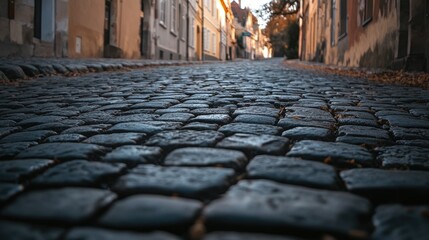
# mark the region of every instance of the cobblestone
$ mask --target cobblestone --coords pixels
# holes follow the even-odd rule
[[[25,73],[24,80],[11,79],[0,87],[0,239],[122,239],[329,239],[392,239],[415,238],[427,235],[427,176],[429,168],[429,90],[374,83],[361,79],[297,69],[278,60],[222,62],[193,66],[173,66],[173,62],[114,59],[0,59],[0,65],[16,66]],[[63,76],[67,71],[75,77]],[[186,211],[188,204],[195,206]],[[137,69],[148,65],[152,68]]]
[[[139,240],[143,239],[148,240],[177,240],[181,239],[170,234],[161,232],[147,233],[142,233],[122,231],[110,230],[101,229],[85,227],[86,228],[80,227],[82,228],[77,228],[73,229],[66,235],[65,239],[68,240],[116,240],[120,239],[135,240]]]
[[[248,177],[251,178],[273,180],[282,183],[329,189],[339,189],[339,179],[334,168],[328,165],[321,163],[293,158],[264,155],[259,155],[252,159],[250,163],[247,167]]]
[[[114,186],[114,190],[120,193],[130,194],[131,193],[147,193],[171,195],[177,195],[185,197],[189,197],[199,199],[211,198],[216,196],[225,190],[231,184],[235,174],[233,170],[229,169],[210,168],[182,167],[165,167],[149,165],[141,165],[132,170],[131,173],[120,178]]]
[[[141,230],[144,229],[166,229],[175,230],[188,228],[192,224],[201,208],[202,208],[202,204],[198,201],[151,195],[134,195],[119,201],[114,204],[98,221],[101,225],[110,227]]]
[[[289,140],[287,138],[269,135],[260,135],[246,134],[238,133],[226,138],[220,142],[216,145],[217,147],[226,148],[244,151],[249,156],[257,154],[270,154],[279,155],[287,152]]]
[[[60,188],[62,189],[32,191],[20,196],[12,203],[5,208],[0,213],[1,216],[6,216],[15,219],[26,219],[39,222],[48,221],[56,221],[68,224],[77,223],[88,219],[96,213],[101,208],[113,201],[116,196],[108,191],[104,190],[80,188]]]
[[[105,152],[106,148],[96,145],[92,144],[78,143],[47,143],[43,144],[37,145],[19,153],[17,157],[20,158],[42,158],[58,160],[88,159],[92,159],[97,158],[100,154]]]
[[[47,168],[48,166],[53,164],[53,161],[49,160],[41,159],[30,159],[28,160],[18,160],[4,161],[0,161],[0,182],[19,182],[25,179],[35,175],[37,172],[41,172],[42,170]]]
[[[232,150],[211,148],[183,148],[172,151],[165,159],[164,164],[174,166],[213,166],[231,168],[238,170],[240,170],[244,167],[247,162],[246,156],[241,152]]]
[[[387,168],[393,168],[397,167],[401,168],[424,169],[429,169],[429,158],[428,160],[429,152],[429,148],[425,148],[410,146],[391,146],[387,147],[383,147],[379,149],[380,154],[378,155],[378,159],[382,162],[383,166]]]
[[[428,206],[412,206],[390,205],[382,205],[377,208],[373,220],[375,228],[372,238],[376,240],[383,239],[419,239],[429,234],[429,224],[427,220],[427,214],[429,210]]]
[[[74,160],[72,161],[66,162],[55,166],[49,169],[34,179],[31,183],[34,186],[51,186],[55,187],[68,186],[95,186],[100,185],[102,180],[111,177],[118,175],[125,170],[125,164],[110,164],[98,162],[90,162],[83,160]]]
[[[139,146],[135,145],[125,145],[117,148],[103,157],[103,160],[107,162],[120,162],[132,165],[140,164],[145,163],[160,163],[160,158],[162,154],[162,149],[158,147]]]
[[[241,181],[227,192],[226,196],[213,202],[205,209],[204,214],[208,227],[212,229],[243,229],[280,231],[284,232],[290,229],[295,229],[296,231],[317,232],[321,229],[336,234],[346,236],[350,236],[351,232],[358,231],[363,235],[368,235],[369,231],[368,226],[361,225],[361,218],[370,216],[371,206],[367,200],[347,193],[334,192],[322,190],[315,190],[307,188],[279,184],[268,181],[260,180],[254,181]],[[337,218],[340,214],[342,218]]]

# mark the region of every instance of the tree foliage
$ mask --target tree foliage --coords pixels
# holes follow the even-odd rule
[[[285,56],[290,59],[291,58],[298,58],[298,48],[299,28],[298,19],[296,15],[291,15],[285,16],[281,15],[279,16],[274,16],[270,18],[264,30],[264,34],[269,38],[273,49],[273,55],[276,57],[281,57]]]
[[[257,10],[257,13],[262,17],[270,19],[273,17],[280,16],[284,16],[294,14],[298,12],[300,8],[300,0],[272,0],[268,3],[264,4],[261,8],[261,9]]]
[[[265,31],[265,35],[269,37],[273,50],[274,57],[281,57],[285,56],[288,58],[298,58],[299,27],[297,14],[300,7],[300,0],[271,0],[270,2],[263,5],[257,12],[261,17],[267,19],[268,21]]]

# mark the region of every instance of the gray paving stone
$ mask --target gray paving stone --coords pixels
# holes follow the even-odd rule
[[[145,121],[143,122],[132,122],[120,123],[115,125],[108,130],[108,132],[114,133],[125,132],[134,132],[145,133],[151,135],[158,133],[164,130],[174,130],[180,128],[182,125],[182,123],[175,122],[155,121]]]
[[[338,142],[356,145],[367,146],[376,147],[378,146],[389,145],[393,144],[391,143],[393,142],[387,139],[383,139],[368,137],[347,136],[341,136],[336,138],[336,142]]]
[[[235,230],[248,229],[264,231],[271,231],[286,232],[297,231],[303,233],[330,233],[344,237],[350,237],[357,232],[363,237],[367,237],[369,233],[368,225],[362,219],[369,218],[371,213],[371,205],[366,199],[347,193],[322,190],[316,190],[308,188],[280,184],[264,180],[254,180],[252,181],[241,181],[230,189],[223,198],[216,200],[206,207],[203,214],[209,229],[231,229]]]
[[[272,117],[276,118],[278,117],[279,109],[272,108],[268,107],[256,106],[253,106],[249,107],[244,107],[236,109],[233,114],[233,117],[237,117],[239,115],[243,115],[241,114],[247,115],[251,114],[252,115],[259,115]]]
[[[181,104],[177,104],[171,107],[174,108],[184,108],[193,109],[204,108],[208,108],[211,107],[207,104],[200,104],[194,103],[196,104],[190,103],[179,103]]]
[[[218,129],[218,130],[226,135],[232,135],[236,133],[251,134],[261,134],[274,135],[278,135],[280,134],[282,129],[279,127],[267,125],[260,124],[238,123],[231,123],[223,126]]]
[[[167,108],[173,105],[174,104],[170,101],[164,100],[163,101],[159,100],[157,101],[152,101],[140,103],[136,104],[131,107],[131,109],[146,108],[152,108],[156,109],[163,108]],[[176,105],[178,102],[178,101],[174,101]]]
[[[225,136],[223,134],[215,131],[206,131],[184,130],[175,130],[173,131],[166,131],[158,133],[150,138],[145,144],[153,146],[158,146],[166,150],[172,150],[177,148],[186,147],[212,147]]]
[[[377,202],[411,202],[426,201],[423,199],[428,199],[429,195],[429,173],[424,171],[403,171],[391,170],[373,169],[367,168],[369,169],[354,169],[343,171],[340,174],[348,190],[352,192],[366,197]]]
[[[74,224],[88,219],[94,215],[99,210],[112,202],[116,197],[116,195],[108,191],[95,189],[81,188],[63,188],[59,189],[41,190],[27,192],[20,196],[14,201],[1,210],[0,214],[4,217],[34,221],[50,221],[59,222],[67,224]]]
[[[372,155],[369,151],[362,147],[349,144],[342,143],[336,142],[326,142],[310,140],[302,140],[304,141],[297,142],[288,153],[287,156],[292,157],[300,157],[304,159],[323,161],[337,165],[350,164],[354,164],[354,162],[358,164],[367,165],[371,165],[375,163]]]
[[[338,118],[338,120],[343,119],[363,119],[372,120],[376,120],[375,116],[372,114],[368,112],[354,111],[347,111],[345,112],[341,112],[336,115]]]
[[[416,146],[418,147],[429,148],[429,140],[417,139],[413,140],[400,140],[395,142],[401,145]]]
[[[242,114],[235,117],[234,122],[250,123],[257,124],[275,125],[277,120],[276,119],[275,117],[272,117],[260,115],[254,115],[250,114],[246,115],[244,114]]]
[[[63,232],[63,230],[59,228],[55,228],[42,226],[39,226],[35,224],[27,224],[15,222],[10,221],[0,220],[0,239],[15,240],[21,240],[25,239],[32,240],[56,240],[60,237]]]
[[[97,124],[93,125],[86,125],[74,127],[68,129],[61,132],[63,134],[79,134],[83,135],[87,137],[98,134],[102,133],[108,128],[112,125],[109,124]]]
[[[390,130],[393,134],[396,140],[407,140],[420,139],[424,139],[429,140],[429,129],[409,128],[391,127]]]
[[[9,81],[8,77],[0,70],[0,80],[7,81]]]
[[[339,189],[339,181],[335,169],[331,166],[319,162],[309,161],[293,158],[276,156],[262,155],[258,155],[250,161],[250,163],[247,167],[247,178],[266,179],[282,183],[328,189]]]
[[[18,184],[10,183],[0,183],[0,204],[2,204],[6,202],[23,190],[23,186]],[[1,234],[0,233],[0,236],[1,238]],[[0,225],[1,227],[1,222]],[[1,229],[0,231],[1,232]]]
[[[291,139],[304,140],[327,140],[331,139],[333,135],[331,131],[331,130],[325,128],[309,127],[296,127],[285,131],[282,134],[283,137],[287,137]]]
[[[182,167],[166,167],[151,165],[139,165],[139,166],[131,170],[130,174],[120,177],[114,186],[113,189],[117,192],[125,194],[140,193],[146,193],[170,195],[178,195],[183,197],[187,197],[201,199],[211,198],[216,196],[226,190],[230,185],[235,174],[232,169],[210,168]]]
[[[51,115],[53,116],[39,116],[26,119],[23,120],[17,123],[21,126],[27,127],[35,125],[61,121],[65,119],[66,119],[66,117],[60,116],[55,116]]]
[[[19,153],[25,150],[34,145],[37,145],[37,142],[15,142],[13,143],[8,143],[0,144],[0,159],[5,159],[12,158]]]
[[[86,137],[80,134],[61,134],[57,135],[51,136],[46,139],[45,138],[45,142],[51,143],[54,142],[80,142],[87,138]]]
[[[16,126],[16,122],[12,120],[0,120],[0,126],[3,127],[12,127]]]
[[[267,154],[280,155],[285,153],[288,149],[289,140],[287,138],[269,135],[262,135],[244,134],[238,133],[240,134],[235,134],[224,139],[215,146],[219,147],[243,151],[249,156],[257,154]]]
[[[134,195],[116,202],[98,221],[103,226],[118,228],[135,229],[176,229],[185,229],[191,226],[203,205],[199,201],[161,196],[149,195]]]
[[[20,127],[1,127],[0,130],[0,138],[2,138],[21,129]]]
[[[0,65],[0,71],[1,71],[6,75],[9,80],[24,79],[26,78],[26,76],[24,72],[19,66],[13,65]]]
[[[390,115],[386,116],[383,116],[383,119],[387,120],[391,126],[394,126],[408,128],[420,128],[429,129],[429,120],[408,116],[400,115]]]
[[[75,160],[63,163],[50,168],[35,178],[31,183],[34,186],[48,186],[52,187],[75,186],[99,186],[103,180],[117,176],[125,170],[125,165],[120,163],[112,164],[97,162],[89,162],[85,160]]]
[[[133,122],[141,122],[152,121],[156,118],[160,116],[159,115],[153,114],[143,113],[139,113],[141,114],[133,114],[121,115],[112,117],[107,121],[110,123],[114,124],[118,123]]]
[[[370,239],[378,240],[385,239],[402,239],[417,240],[422,239],[429,235],[429,223],[427,215],[429,208],[428,206],[412,206],[390,205],[384,205],[377,207],[373,220],[375,229]]]
[[[96,144],[100,145],[109,146],[115,146],[128,145],[139,144],[143,142],[146,136],[144,133],[114,133],[110,134],[101,134],[95,135],[83,141],[86,143]]]
[[[0,182],[19,182],[38,173],[47,168],[54,163],[53,161],[44,159],[30,159],[26,160],[20,160],[0,161]]]
[[[216,240],[220,239],[225,240],[240,240],[244,239],[251,240],[262,240],[260,239],[269,240],[298,240],[298,238],[279,235],[274,235],[259,233],[254,233],[232,232],[225,232],[217,231],[219,232],[214,232],[206,234],[203,239],[204,240]]]
[[[37,145],[29,148],[19,153],[17,157],[20,158],[42,158],[60,160],[89,159],[87,160],[97,159],[102,154],[108,150],[103,147],[94,144],[78,143],[45,143],[43,144]]]
[[[185,148],[177,149],[172,152],[165,158],[164,163],[165,165],[176,166],[214,166],[219,167],[232,168],[236,170],[240,170],[244,167],[247,162],[247,158],[242,152],[233,150],[212,148],[202,148],[193,147],[189,148]]]
[[[81,120],[85,122],[85,124],[91,125],[107,123],[106,122],[107,119],[109,122],[109,123],[113,121],[115,119],[114,115],[106,111],[90,111],[92,112],[87,112],[79,115],[79,116],[74,117],[74,119]],[[95,103],[90,103],[93,104]]]
[[[357,125],[362,126],[377,127],[378,125],[377,121],[372,119],[351,118],[350,118],[341,118],[337,120],[340,125]]]
[[[166,113],[162,115],[156,120],[162,121],[166,121],[181,122],[186,122],[190,120],[195,115],[188,113]]]
[[[229,123],[231,120],[231,118],[226,114],[212,114],[208,115],[200,115],[192,119],[192,121],[202,122],[215,124],[219,124],[221,125]]]
[[[395,145],[397,146],[382,147],[378,149],[379,153],[377,159],[382,162],[383,167],[390,168],[400,168],[421,169],[425,169],[425,170],[429,169],[429,149],[419,147],[411,146]]]
[[[22,142],[39,142],[48,137],[56,134],[56,132],[48,130],[39,130],[37,131],[23,131],[11,134],[7,136],[2,138],[0,141],[0,143]]]
[[[230,114],[230,110],[226,108],[199,108],[195,109],[191,109],[193,110],[191,112],[196,115],[202,115],[219,114]]]
[[[28,128],[26,128],[26,131],[46,130],[50,130],[53,131],[58,132],[58,133],[70,128],[77,127],[81,124],[83,123],[83,121],[73,120],[66,120],[69,122],[56,122],[41,124],[32,126]]]
[[[132,165],[139,164],[148,163],[152,163],[156,164],[161,162],[162,149],[158,147],[139,146],[133,145],[124,145],[126,146],[121,146],[115,149],[111,152],[107,154],[102,159],[107,162],[120,162]]]
[[[338,136],[347,136],[364,137],[368,137],[382,139],[388,139],[390,138],[388,132],[388,131],[379,128],[364,126],[345,125],[338,127]]]
[[[141,239],[150,240],[179,240],[179,238],[173,235],[166,233],[162,232],[142,233],[125,231],[121,231],[109,230],[97,228],[83,227],[78,227],[80,228],[75,228],[68,232],[64,239],[67,240],[117,240],[121,239],[132,240],[143,240]]]
[[[320,121],[335,122],[335,120],[332,115],[328,112],[320,109],[311,108],[295,107],[286,107],[286,112],[285,117],[287,118],[291,118],[310,121]]]
[[[197,122],[191,122],[181,128],[184,130],[196,130],[200,131],[211,130],[216,130],[220,127],[218,126],[220,125],[207,123]]]
[[[277,125],[285,129],[289,129],[297,127],[314,127],[325,128],[329,129],[333,128],[334,124],[333,122],[319,121],[311,121],[299,119],[291,118],[283,118],[282,120],[281,118],[277,124]]]

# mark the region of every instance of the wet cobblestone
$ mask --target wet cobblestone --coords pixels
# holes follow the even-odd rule
[[[121,60],[80,61],[43,59],[38,63],[10,61],[6,75],[60,74],[21,81],[0,87],[0,239],[220,239],[421,239],[428,234],[429,106],[429,90],[373,83],[362,79],[322,74],[292,68],[277,60],[259,61],[244,61],[187,66],[165,65],[148,69],[138,69],[138,62]],[[60,76],[67,71],[80,74],[75,77]],[[130,70],[108,72],[126,68]]]

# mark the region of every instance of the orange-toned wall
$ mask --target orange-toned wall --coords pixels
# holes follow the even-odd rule
[[[105,0],[73,0],[69,2],[69,35],[68,49],[69,57],[73,57],[77,58],[82,57],[103,57],[104,33],[104,28]],[[76,37],[81,37],[82,41],[80,54],[76,52]]]
[[[122,57],[127,58],[139,58],[141,54],[140,51],[141,38],[140,33],[141,0],[116,0],[117,2],[116,16],[117,32],[116,31],[117,37],[116,42],[117,46],[122,50]]]

